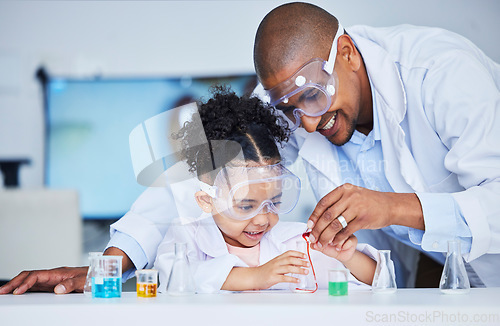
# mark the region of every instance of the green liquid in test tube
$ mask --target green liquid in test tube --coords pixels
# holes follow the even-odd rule
[[[349,270],[342,268],[334,269],[328,271],[328,281],[329,279],[328,287],[328,291],[329,295],[334,296],[344,296],[348,295],[348,280]]]
[[[328,291],[329,295],[336,296],[343,296],[348,294],[348,283],[346,282],[329,282]]]

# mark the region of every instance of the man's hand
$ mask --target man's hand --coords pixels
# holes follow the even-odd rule
[[[6,284],[0,288],[0,294],[5,294],[12,293],[16,295],[25,293],[27,291],[33,291],[54,292],[57,294],[64,294],[72,292],[83,292],[85,282],[88,269],[86,265],[85,267],[63,267],[46,270],[24,271],[19,274]]]
[[[12,293],[16,295],[25,293],[27,291],[53,292],[57,294],[66,294],[72,292],[83,292],[87,274],[88,266],[82,267],[63,267],[46,270],[23,271],[6,284],[0,288],[0,295],[5,294]],[[121,250],[114,247],[106,248],[104,255],[113,255],[122,256],[122,270],[126,271],[134,266],[129,257]]]
[[[293,283],[300,282],[297,278],[287,275],[285,275],[290,273],[295,274],[302,274],[304,275],[308,273],[307,267],[309,267],[309,263],[305,261],[306,255],[297,251],[290,250],[256,268],[257,272],[255,280],[256,280],[256,289],[267,289],[276,284],[284,282]]]
[[[340,249],[342,244],[355,232],[361,229],[379,229],[393,224],[402,225],[419,229],[424,229],[423,215],[421,206],[417,196],[411,193],[391,193],[374,191],[349,184],[344,184],[329,193],[319,201],[308,222],[308,227],[312,229],[310,239],[312,243],[312,248],[321,251],[323,247],[329,245]],[[345,219],[348,225],[344,228],[337,218],[342,215]]]

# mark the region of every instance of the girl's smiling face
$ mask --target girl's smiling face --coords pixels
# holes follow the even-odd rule
[[[271,211],[265,212],[268,208],[264,207],[263,211],[252,218],[247,220],[237,220],[223,215],[216,212],[212,212],[214,220],[221,232],[226,243],[236,247],[252,247],[259,244],[264,234],[273,228],[277,223],[279,219],[278,215]]]
[[[231,199],[233,214],[238,214],[243,215],[252,211],[258,213],[250,219],[235,219],[228,210],[221,211],[216,209],[213,199],[206,193],[202,191],[197,192],[195,196],[201,208],[206,212],[212,214],[214,220],[221,232],[226,243],[233,246],[240,247],[252,247],[258,244],[261,240],[264,234],[270,230],[277,224],[279,217],[274,211],[269,208],[271,204],[278,208],[281,203],[282,192],[279,181],[270,181],[248,184],[238,187],[236,191],[232,194]]]

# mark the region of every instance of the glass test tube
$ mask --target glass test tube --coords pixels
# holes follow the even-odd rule
[[[158,275],[158,271],[151,269],[143,269],[135,271],[137,282],[137,296],[145,298],[156,297],[157,293]]]
[[[328,271],[328,280],[329,282],[328,287],[328,291],[329,295],[336,296],[344,296],[348,294],[348,282],[349,270],[344,268],[340,269],[333,269]]]
[[[112,256],[109,255],[105,256],[99,256],[94,258],[94,262],[92,278],[92,298],[110,298],[121,297],[122,287],[122,256]]]

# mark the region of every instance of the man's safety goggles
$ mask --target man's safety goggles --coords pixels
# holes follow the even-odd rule
[[[271,104],[282,111],[290,120],[292,124],[290,129],[295,130],[300,124],[300,118],[304,115],[312,117],[317,117],[322,115],[327,112],[331,105],[335,100],[338,87],[338,78],[334,68],[338,39],[344,32],[343,26],[339,23],[338,29],[333,41],[328,60],[327,62],[319,58],[315,58],[307,62],[290,77],[267,91]]]
[[[205,192],[213,199],[213,203],[218,213],[239,220],[245,220],[250,219],[261,213],[263,214],[271,212],[278,214],[286,214],[293,210],[298,201],[301,186],[299,178],[280,164],[273,165],[252,167],[225,167],[218,173],[212,186],[200,181],[201,190]]]

